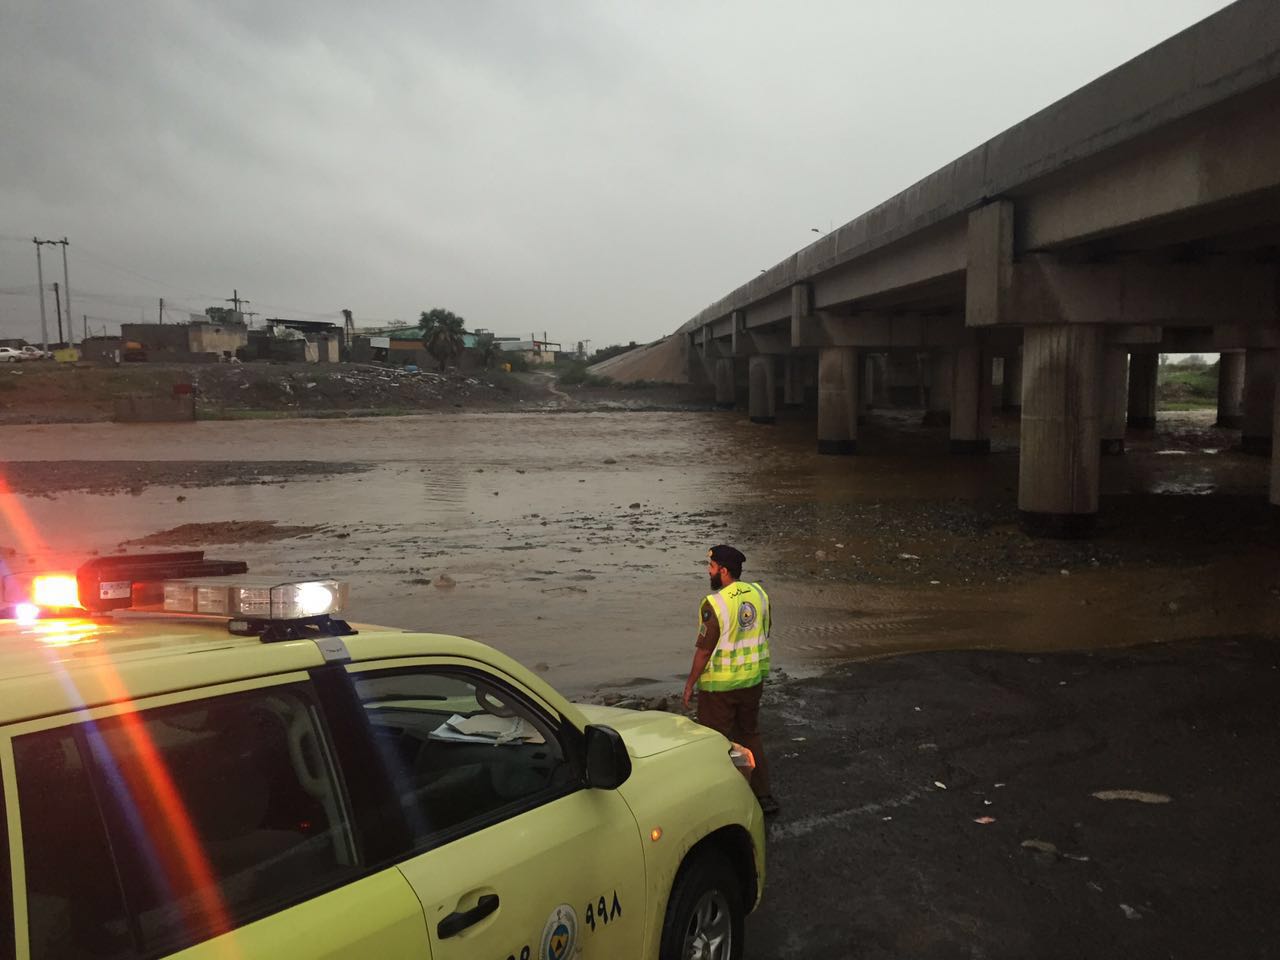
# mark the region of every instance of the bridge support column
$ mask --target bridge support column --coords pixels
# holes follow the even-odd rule
[[[1098,326],[1074,325],[1028,326],[1024,341],[1024,380],[1018,504],[1024,527],[1034,535],[1064,538],[1084,536],[1091,530],[1098,510],[1100,453],[1099,430],[1099,379],[1104,332]]]
[[[1245,453],[1263,456],[1271,455],[1273,446],[1273,424],[1276,388],[1276,349],[1250,349],[1246,352],[1243,403],[1242,448]]]
[[[1218,388],[1218,414],[1215,426],[1230,429],[1241,429],[1243,422],[1243,403],[1245,372],[1245,353],[1238,351],[1220,353]]]
[[[1002,403],[1003,410],[1016,412],[1021,410],[1022,399],[1023,355],[1022,347],[1020,346],[1005,357]]]
[[[847,347],[821,348],[819,355],[818,378],[818,450],[819,454],[852,454],[856,452],[858,399],[859,391],[857,350]]]
[[[949,424],[953,388],[952,384],[955,361],[954,354],[947,352],[936,352],[930,355],[930,377],[927,406],[922,423],[926,426],[944,426]]]
[[[783,405],[789,407],[802,406],[805,398],[805,392],[804,388],[805,374],[803,365],[804,359],[799,356],[785,356],[783,363]]]
[[[754,355],[749,358],[749,380],[748,409],[750,422],[760,424],[772,424],[776,422],[776,358],[771,355]]]
[[[1102,349],[1101,374],[1101,452],[1105,455],[1124,454],[1125,442],[1128,390],[1127,382],[1129,363],[1127,347],[1115,345],[1105,345]]]
[[[983,454],[990,452],[990,433],[992,417],[992,367],[990,354],[981,344],[969,344],[958,348],[955,355],[950,427],[950,449],[952,453]]]
[[[1270,500],[1273,505],[1280,507],[1280,378],[1278,378],[1276,393],[1273,402],[1273,430],[1272,434],[1273,448],[1271,471]]]
[[[1128,424],[1129,428],[1146,430],[1154,429],[1156,422],[1156,392],[1159,362],[1159,355],[1156,351],[1130,354],[1128,389]]]
[[[714,360],[715,405],[727,409],[733,408],[735,404],[735,378],[734,359],[725,357]]]

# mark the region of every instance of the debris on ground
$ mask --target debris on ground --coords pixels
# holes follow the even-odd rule
[[[1094,798],[1106,801],[1125,800],[1149,804],[1167,804],[1173,801],[1169,795],[1128,789],[1119,789],[1117,790],[1102,790],[1096,791],[1091,794]]]

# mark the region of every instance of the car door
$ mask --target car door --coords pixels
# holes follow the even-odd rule
[[[581,734],[551,713],[510,678],[480,666],[428,660],[354,664],[347,667],[411,829],[413,852],[399,867],[423,904],[434,960],[564,960],[569,957],[604,960],[639,958],[642,949],[645,882],[640,832],[630,809],[617,791],[587,788],[582,774]]]
[[[85,956],[125,959],[158,957],[325,958],[356,956],[418,960],[431,956],[420,903],[400,871],[389,865],[366,865],[331,753],[318,699],[305,672],[32,721],[0,730],[0,761],[12,859],[13,903],[19,957],[46,960]]]

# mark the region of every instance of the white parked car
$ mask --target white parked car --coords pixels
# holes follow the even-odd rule
[[[22,350],[9,347],[0,347],[0,362],[7,362],[11,363],[24,361],[29,358]]]
[[[24,345],[21,350],[27,360],[36,360],[52,358],[52,353],[31,345]]]

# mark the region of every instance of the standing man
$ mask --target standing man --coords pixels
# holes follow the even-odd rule
[[[764,679],[769,672],[770,658],[768,641],[771,619],[769,598],[760,584],[740,582],[745,556],[734,547],[721,544],[709,549],[707,567],[712,592],[702,601],[695,653],[683,697],[684,706],[689,706],[695,687],[698,691],[697,721],[746,746],[754,755],[756,767],[750,783],[766,816],[776,814],[781,807],[772,796],[757,722]]]

